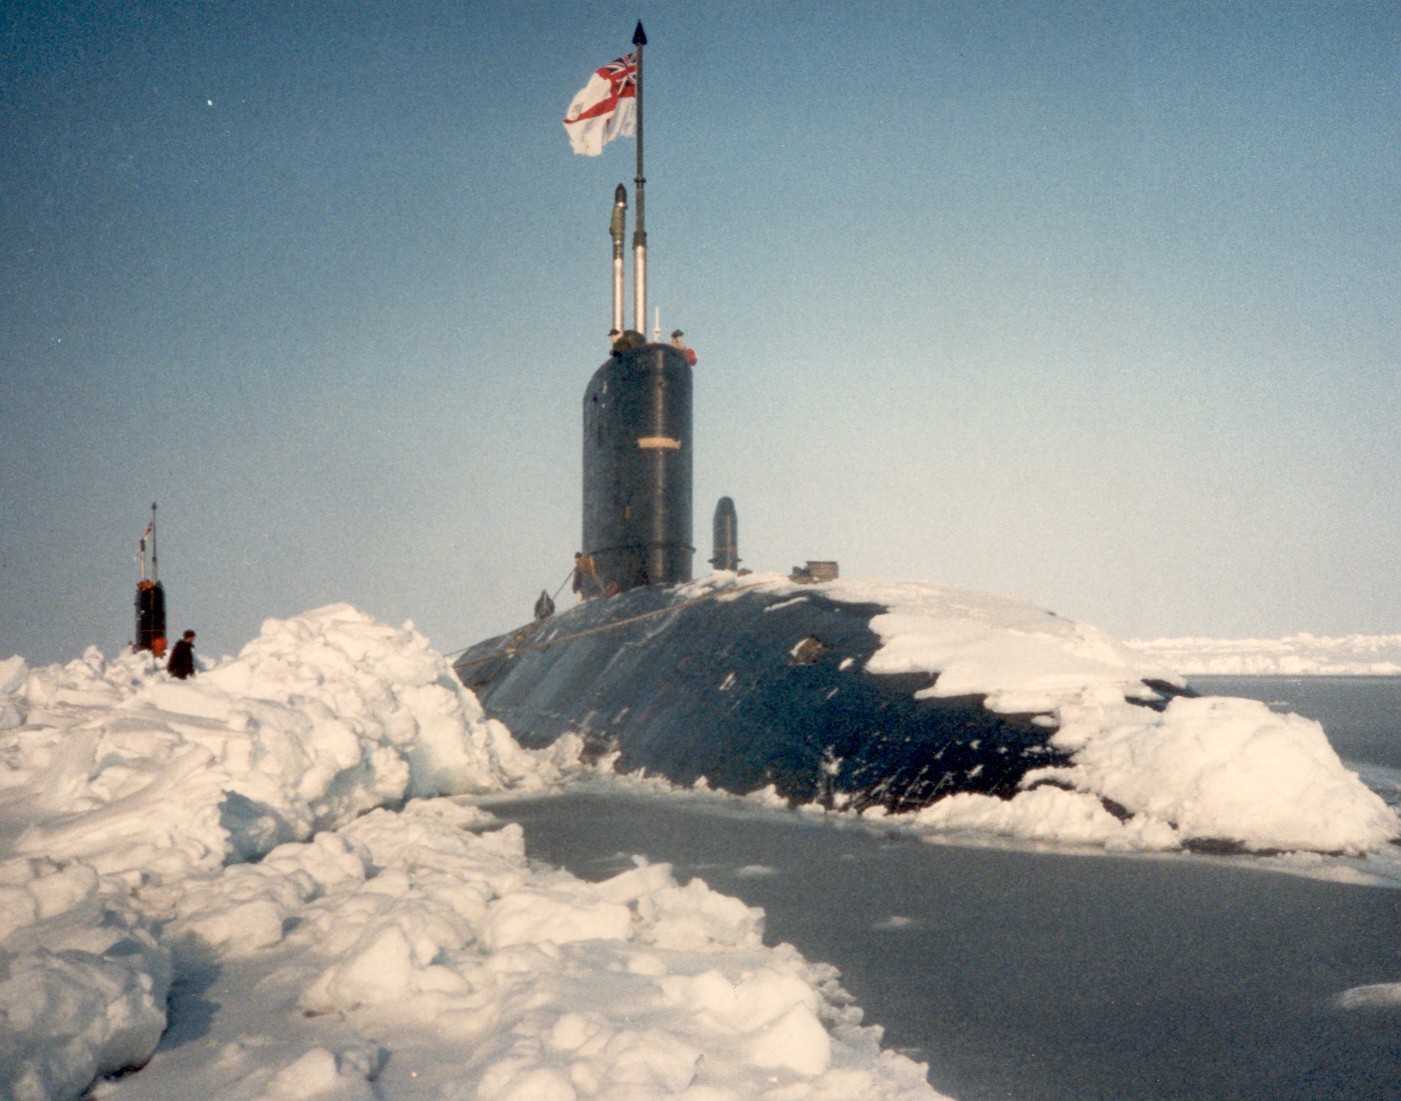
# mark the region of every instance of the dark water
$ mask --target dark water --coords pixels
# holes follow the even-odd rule
[[[869,1021],[885,1028],[885,1043],[929,1064],[932,1085],[960,1100],[1079,1101],[1401,1099],[1401,1007],[1343,1011],[1334,1000],[1352,986],[1401,981],[1401,892],[1261,872],[1247,860],[1225,863],[1180,856],[1141,858],[931,845],[909,836],[834,826],[820,819],[676,797],[575,794],[492,805],[499,815],[523,823],[530,855],[595,880],[629,867],[628,853],[672,863],[683,880],[694,876],[767,911],[766,941],[791,941],[809,958],[834,963]],[[1375,762],[1392,768],[1384,713],[1378,738],[1374,719],[1323,717],[1329,732],[1348,727],[1346,757],[1380,752]],[[1231,694],[1286,700],[1286,688],[1251,677],[1260,692],[1230,688]],[[1320,685],[1304,685],[1308,706],[1325,696]]]

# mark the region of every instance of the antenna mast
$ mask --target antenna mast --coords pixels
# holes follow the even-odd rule
[[[632,40],[637,49],[636,134],[637,167],[635,180],[636,214],[635,231],[633,237],[634,261],[634,291],[635,299],[634,328],[641,333],[646,333],[646,240],[644,204],[643,137],[643,53],[647,39],[642,25],[639,19]]]
[[[624,244],[627,198],[625,187],[620,182],[615,189],[614,203],[610,224],[610,233],[612,240],[613,287],[612,318],[612,329],[621,334],[624,327]]]

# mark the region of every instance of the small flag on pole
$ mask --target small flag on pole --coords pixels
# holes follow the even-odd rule
[[[636,105],[637,53],[619,58],[596,70],[585,87],[575,96],[568,109],[564,123],[573,151],[577,154],[597,156],[608,142],[619,136],[631,136],[635,133]]]
[[[154,521],[152,521],[147,527],[140,540],[140,547],[141,551],[144,551],[146,547],[146,543],[152,534]]]

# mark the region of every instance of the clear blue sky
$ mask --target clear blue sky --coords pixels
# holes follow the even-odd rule
[[[594,67],[626,51],[637,17],[645,24],[650,299],[696,346],[696,564],[705,568],[714,500],[735,497],[745,565],[782,571],[809,558],[836,558],[849,576],[925,579],[1017,595],[1126,637],[1401,631],[1401,287],[1401,8],[1394,4],[806,3],[30,3],[18,0],[0,15],[0,380],[0,653],[64,661],[94,643],[110,654],[131,639],[136,544],[155,500],[172,631],[195,627],[206,656],[236,652],[264,619],[343,599],[395,624],[409,618],[448,651],[527,619],[536,593],[563,582],[580,538],[580,396],[607,348],[610,194],[634,174],[630,140],[589,159],[570,154],[560,118]]]

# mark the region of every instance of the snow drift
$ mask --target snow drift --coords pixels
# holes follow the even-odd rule
[[[504,727],[483,717],[480,709],[418,632],[381,625],[347,605],[333,605],[290,620],[270,620],[236,659],[185,682],[169,679],[146,654],[124,654],[109,662],[92,648],[78,661],[28,672],[10,663],[5,714],[11,728],[0,786],[25,803],[25,827],[14,843],[15,852],[61,859],[80,856],[102,872],[170,876],[259,856],[278,844],[343,824],[366,810],[426,795],[494,790],[532,770]]]
[[[597,886],[527,863],[520,831],[438,796],[540,787],[560,776],[555,755],[522,751],[500,724],[490,721],[416,630],[390,628],[342,604],[267,624],[237,658],[174,683],[144,654],[105,659],[94,649],[67,665],[33,669],[13,658],[0,665],[0,1096],[25,1101],[77,1098],[99,1077],[147,1065],[93,1087],[91,1097],[357,1098],[454,1096],[508,1099],[689,1097],[701,1101],[792,1095],[903,1100],[935,1097],[917,1063],[880,1049],[878,1030],[861,1026],[830,971],[785,948],[762,947],[760,914],[693,881],[681,886],[664,866],[641,867]],[[178,1041],[151,1055],[165,1032]]]

